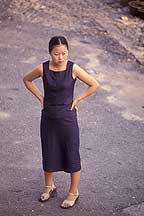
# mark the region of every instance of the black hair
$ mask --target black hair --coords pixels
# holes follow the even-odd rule
[[[69,48],[68,43],[65,37],[63,36],[55,36],[51,38],[49,42],[49,53],[51,53],[52,49],[57,45],[61,45],[61,44],[66,46],[68,50]]]

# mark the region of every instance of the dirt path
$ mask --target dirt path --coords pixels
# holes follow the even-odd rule
[[[90,46],[78,41],[72,40],[71,42],[74,46],[79,48],[84,53],[83,59],[86,59],[85,69],[94,76],[100,81],[102,89],[108,93],[108,95],[106,98],[107,102],[115,105],[116,106],[121,107],[121,114],[125,119],[130,120],[135,120],[144,121],[144,78],[143,73],[140,73],[139,69],[139,65],[135,62],[133,60],[132,56],[130,56],[125,59],[120,59],[117,63],[115,56],[99,47],[99,45],[95,43]]]
[[[21,1],[14,0],[10,1],[4,1],[0,2],[0,13],[1,21],[8,19],[16,21],[19,20],[26,22],[41,24],[50,28],[61,29],[68,32],[83,36],[91,36],[95,37],[97,35],[108,35],[116,40],[125,48],[134,55],[139,62],[143,64],[144,62],[144,39],[143,35],[144,31],[144,23],[142,19],[137,18],[130,15],[128,7],[122,7],[119,0],[112,0],[94,1],[90,0],[84,1],[78,0],[70,1],[58,0],[54,1],[50,0],[49,1],[39,0]]]

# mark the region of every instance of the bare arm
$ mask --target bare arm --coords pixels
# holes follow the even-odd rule
[[[23,78],[23,81],[27,89],[31,92],[32,92],[33,95],[37,97],[40,102],[43,107],[43,97],[40,91],[37,87],[32,81],[42,76],[43,74],[43,70],[42,65],[40,65],[38,66],[31,71],[25,74]]]
[[[73,107],[74,107],[78,104],[77,103],[90,95],[96,91],[99,87],[100,86],[98,82],[90,75],[84,70],[80,67],[78,65],[74,64],[73,70],[73,74],[75,78],[76,77],[82,81],[89,86],[83,93],[76,97],[74,101],[73,102],[71,109],[72,111]]]

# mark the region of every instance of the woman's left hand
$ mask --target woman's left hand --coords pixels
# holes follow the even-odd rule
[[[78,112],[78,106],[77,108],[78,100],[76,98],[74,101],[73,99],[72,105],[70,109],[71,111],[75,108]]]

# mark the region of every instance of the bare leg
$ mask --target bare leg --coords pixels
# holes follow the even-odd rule
[[[69,192],[73,193],[77,193],[78,191],[78,186],[80,179],[80,173],[82,172],[78,171],[70,174],[71,176],[71,183],[70,187]]]
[[[52,186],[53,182],[53,172],[44,172],[45,180],[45,186],[51,186]],[[48,193],[50,193],[48,192],[52,189],[48,188],[45,187],[45,192]]]
[[[80,179],[80,175],[81,171],[78,171],[70,174],[71,176],[71,182],[69,192],[72,193],[76,194],[78,191],[78,186]],[[75,201],[77,197],[76,196],[68,195],[66,199],[71,201]],[[66,207],[64,208],[68,207],[68,204],[65,203],[64,205],[63,202],[61,206]]]
[[[52,185],[53,181],[53,172],[44,172],[45,180],[45,185],[47,186],[48,185]]]

